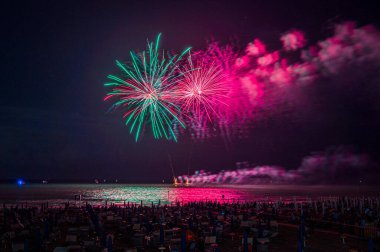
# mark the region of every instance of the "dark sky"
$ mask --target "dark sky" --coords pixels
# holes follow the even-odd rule
[[[190,45],[201,50],[209,39],[225,42],[231,41],[242,46],[257,36],[271,46],[279,46],[278,35],[293,28],[303,29],[311,41],[328,36],[332,23],[347,20],[357,21],[359,25],[374,24],[379,27],[378,6],[361,1],[281,1],[225,1],[221,0],[211,1],[123,1],[8,1],[1,6],[0,26],[2,35],[0,40],[1,68],[0,80],[2,89],[0,93],[0,178],[57,178],[70,179],[117,178],[132,182],[156,182],[171,175],[167,154],[172,156],[174,168],[177,174],[187,172],[187,167],[216,171],[235,167],[235,162],[245,160],[258,164],[276,164],[296,169],[303,157],[312,151],[321,150],[331,145],[350,144],[371,153],[377,153],[378,148],[368,135],[362,142],[362,135],[356,134],[355,126],[338,130],[341,124],[322,122],[277,120],[254,125],[249,138],[227,143],[220,139],[212,139],[202,143],[195,143],[187,138],[175,143],[162,140],[156,141],[147,135],[137,144],[129,133],[118,113],[106,114],[109,104],[102,102],[106,90],[103,86],[107,75],[116,71],[115,59],[127,59],[129,50],[144,49],[147,38],[153,39],[159,32],[163,33],[163,48],[178,50]]]

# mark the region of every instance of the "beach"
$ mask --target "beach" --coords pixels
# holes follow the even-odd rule
[[[261,195],[257,190],[252,194],[252,187],[222,188],[184,188],[168,186],[116,185],[79,185],[69,193],[66,189],[76,187],[66,185],[46,185],[46,188],[56,188],[49,191],[50,199],[39,199],[45,194],[41,192],[44,185],[38,185],[18,189],[27,191],[35,200],[28,199],[25,195],[17,201],[4,201],[0,209],[2,247],[2,251],[127,251],[131,252],[142,251],[275,251],[368,251],[371,245],[374,249],[378,243],[380,198],[375,196],[368,197],[358,196],[319,196],[309,192],[306,197],[305,191],[294,196],[286,193],[294,193],[295,187],[287,187],[289,191],[282,191],[280,195]],[[115,193],[116,188],[124,188],[126,193],[135,192],[135,198],[112,198],[112,193],[105,188]],[[88,188],[99,190],[108,198],[86,198],[93,193]],[[192,201],[189,195],[193,190],[193,197],[210,192],[207,196],[218,195],[215,199],[202,197]],[[87,194],[83,197],[78,193],[78,188],[87,188]],[[64,191],[66,196],[56,194],[59,190]],[[163,196],[169,192],[169,201]],[[158,195],[163,198],[152,198]],[[37,188],[41,194],[36,194]]]

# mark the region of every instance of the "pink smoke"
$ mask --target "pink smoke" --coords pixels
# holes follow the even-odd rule
[[[281,36],[280,39],[282,41],[284,49],[287,51],[294,51],[304,47],[306,43],[306,41],[303,32],[298,30],[294,30],[292,31],[287,33]]]
[[[205,172],[204,170],[197,171],[192,175],[183,175],[178,177],[178,183],[187,183],[195,185],[206,184],[248,184],[275,183],[279,184],[298,183],[352,183],[356,183],[364,178],[368,180],[372,177],[377,178],[376,170],[372,169],[369,157],[365,154],[358,154],[353,152],[347,148],[342,146],[335,148],[330,148],[325,151],[313,154],[304,158],[298,168],[293,170],[288,170],[279,166],[262,166],[250,167],[246,161],[242,164],[246,167],[233,170],[224,170],[218,173]]]
[[[266,48],[265,44],[258,39],[255,39],[253,42],[248,44],[246,48],[246,51],[247,55],[252,56],[258,56],[264,54],[266,52]]]

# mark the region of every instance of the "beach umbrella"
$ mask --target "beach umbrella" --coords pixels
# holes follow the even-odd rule
[[[212,235],[215,236],[216,236],[216,229],[215,224],[212,229]]]
[[[35,232],[35,238],[38,250],[39,248],[39,251],[42,247],[43,241],[41,235],[40,229],[36,229]]]
[[[297,252],[304,252],[304,240],[305,232],[304,223],[304,219],[302,215],[301,218],[301,222],[299,227],[298,240]]]
[[[314,207],[315,213],[318,213],[318,208],[317,203],[318,202],[314,201]]]
[[[26,240],[24,240],[24,252],[29,252],[29,242],[26,238]]]
[[[248,252],[248,235],[246,231],[244,232],[243,243],[243,250],[244,252]]]
[[[7,218],[7,214],[5,206],[5,203],[3,206],[3,212],[4,210],[3,215],[3,226],[6,226]]]
[[[301,226],[299,229],[298,239],[297,246],[297,252],[304,252],[304,240],[303,235],[301,230]]]
[[[181,252],[186,252],[186,243],[187,245],[186,236],[186,232],[187,231],[183,230],[181,236]]]
[[[97,214],[94,214],[93,217],[93,222],[95,229],[96,232],[99,237],[100,234],[100,227],[99,218]]]
[[[189,229],[192,230],[193,230],[193,218],[190,217],[188,220]]]
[[[374,250],[374,243],[372,238],[369,238],[368,243],[368,252],[373,252]]]
[[[68,252],[69,251],[67,247],[55,247],[53,251],[54,252]]]
[[[164,244],[164,230],[162,224],[160,227],[160,243],[163,244]]]
[[[110,236],[108,236],[107,245],[107,251],[109,252],[113,252],[113,246],[112,237]]]
[[[47,219],[44,220],[44,224],[43,233],[44,239],[48,239],[49,237],[49,223]]]
[[[105,230],[101,230],[101,232],[99,236],[100,240],[100,243],[102,247],[107,247],[107,237],[104,231]]]
[[[325,213],[325,205],[323,201],[322,203],[322,214],[324,217]]]

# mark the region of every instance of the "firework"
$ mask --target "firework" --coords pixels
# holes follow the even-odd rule
[[[221,46],[215,42],[208,45],[205,51],[198,51],[193,54],[195,61],[198,65],[194,66],[194,69],[200,68],[204,68],[203,72],[204,74],[202,78],[205,80],[209,79],[211,81],[206,88],[215,93],[208,96],[212,102],[206,104],[210,107],[206,107],[208,113],[196,113],[190,124],[192,129],[194,130],[193,137],[202,139],[217,135],[228,131],[230,125],[229,120],[231,112],[234,108],[233,99],[232,99],[236,74],[234,65],[238,54],[234,52],[232,46]],[[198,110],[202,112],[202,108]],[[203,105],[199,107],[204,107],[204,103]],[[198,117],[199,119],[193,120]]]
[[[185,54],[189,52],[190,48],[185,49],[180,55],[169,56],[163,51],[159,53],[159,45],[161,33],[156,38],[155,43],[147,41],[147,50],[140,53],[130,52],[131,61],[130,64],[123,64],[119,61],[115,62],[122,72],[122,76],[108,75],[111,82],[106,83],[105,86],[112,86],[112,91],[108,93],[104,100],[115,98],[118,100],[109,109],[123,108],[124,112],[125,123],[130,126],[130,134],[135,133],[135,142],[139,139],[142,131],[145,126],[150,126],[154,137],[159,138],[173,139],[177,141],[176,135],[173,129],[173,124],[176,123],[185,128],[184,124],[179,117],[180,109],[174,102],[172,94],[173,88],[181,78],[183,74],[179,69],[179,63]]]
[[[302,97],[306,89],[320,77],[334,76],[367,62],[375,68],[379,61],[379,33],[374,27],[357,28],[351,23],[337,26],[334,35],[298,53],[291,52],[304,48],[306,41],[302,32],[295,30],[282,35],[283,48],[278,50],[269,50],[261,40],[256,39],[249,43],[244,52],[237,53],[231,45],[221,46],[217,43],[211,43],[204,49],[187,55],[189,48],[178,55],[170,56],[159,50],[160,34],[154,43],[148,43],[147,50],[140,53],[131,52],[131,61],[127,64],[116,62],[122,74],[107,76],[111,81],[104,85],[113,87],[104,100],[117,99],[110,109],[123,109],[126,123],[137,140],[145,129],[150,128],[155,138],[177,139],[178,135],[185,132],[185,122],[193,138],[202,139],[214,136],[221,136],[228,139],[247,136],[252,125],[261,119],[289,116],[297,111],[299,105],[305,106],[309,99]],[[292,56],[288,60],[287,55]]]
[[[176,95],[181,105],[181,109],[189,119],[198,121],[197,125],[204,120],[211,122],[213,119],[218,117],[220,112],[226,104],[226,96],[228,89],[226,86],[226,76],[218,65],[213,62],[207,64],[203,61],[196,61],[196,64],[192,61],[191,56],[189,56],[187,65],[183,69],[183,78],[179,83],[176,90]]]

